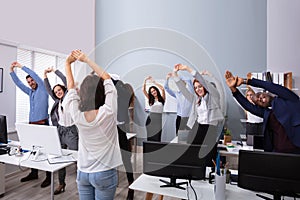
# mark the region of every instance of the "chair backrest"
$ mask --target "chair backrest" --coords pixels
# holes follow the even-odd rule
[[[8,143],[7,130],[7,125],[6,116],[2,115],[0,115],[0,143],[4,143],[6,144]]]

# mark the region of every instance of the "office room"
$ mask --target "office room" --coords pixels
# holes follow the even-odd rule
[[[15,124],[21,122],[28,121],[28,114],[30,107],[29,99],[15,84],[10,76],[11,62],[16,61],[32,69],[44,80],[44,69],[54,66],[65,75],[65,60],[73,50],[79,49],[115,78],[120,79],[125,83],[131,84],[140,110],[136,111],[132,129],[134,135],[136,148],[131,159],[134,163],[134,180],[138,179],[143,172],[143,141],[147,141],[147,131],[145,125],[147,119],[149,106],[142,89],[146,77],[151,76],[150,82],[154,80],[163,86],[168,73],[173,72],[176,64],[181,63],[199,72],[207,70],[222,84],[219,90],[222,95],[220,100],[223,104],[225,122],[221,124],[231,132],[232,140],[240,142],[245,132],[245,126],[241,120],[245,118],[245,111],[236,101],[227,85],[224,75],[227,69],[235,76],[246,78],[248,73],[261,74],[268,71],[272,74],[281,74],[292,72],[290,89],[299,96],[300,81],[299,26],[300,15],[298,10],[300,2],[296,0],[246,0],[242,1],[232,0],[193,0],[186,2],[178,0],[152,1],[141,0],[125,1],[110,1],[98,0],[86,1],[74,0],[39,2],[33,0],[23,1],[13,0],[1,3],[0,12],[1,29],[0,34],[0,50],[1,54],[0,65],[0,115],[6,116],[8,137],[12,140],[18,139]],[[46,174],[39,169],[39,178],[22,184],[19,180],[30,172],[29,168],[7,164],[0,173],[6,182],[1,182],[2,199],[25,199],[30,195],[34,199],[79,199],[76,180],[77,174],[76,164],[67,166],[66,184],[62,193],[53,196],[50,187],[40,188]],[[126,199],[130,190],[134,190],[134,199],[149,199],[153,193],[153,199],[196,199],[191,189],[187,195],[188,189],[179,192],[178,196],[170,194],[158,186],[157,191],[137,189],[135,185],[128,189],[129,184],[123,167],[119,167],[119,180],[114,199]],[[172,142],[177,135],[175,130],[176,110],[176,101],[171,103],[167,93],[165,109],[163,113],[161,142],[167,143]],[[73,68],[75,83],[80,85],[86,75],[91,74],[92,68],[77,60]],[[233,199],[235,192],[242,190],[237,185],[226,184],[226,199]],[[260,199],[252,190],[243,189],[246,195],[241,199]],[[208,196],[199,193],[198,199],[207,199],[214,198],[213,183]],[[54,73],[48,74],[51,85],[61,83]],[[59,184],[57,171],[54,171],[54,191]],[[179,76],[192,77],[188,72],[178,72]],[[49,115],[54,102],[49,96]],[[25,72],[19,77],[26,86]],[[240,92],[245,93],[245,87],[240,85]]]

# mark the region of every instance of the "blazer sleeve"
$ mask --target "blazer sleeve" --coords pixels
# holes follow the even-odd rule
[[[50,83],[48,78],[45,78],[44,81],[45,88],[47,92],[55,102],[56,98],[54,95],[53,95]]]
[[[194,94],[189,91],[186,87],[184,82],[178,77],[174,77],[175,82],[178,88],[183,95],[188,101],[193,102],[195,97]]]
[[[67,81],[65,76],[61,71],[57,70],[56,69],[55,73],[62,81],[65,86],[67,86]]]
[[[278,84],[272,83],[273,82],[264,81],[257,79],[253,78],[248,80],[248,84],[255,87],[263,88],[272,93],[278,95],[278,97],[282,98],[283,99],[294,101],[299,101],[299,99],[298,95],[294,93],[294,92],[287,88]]]

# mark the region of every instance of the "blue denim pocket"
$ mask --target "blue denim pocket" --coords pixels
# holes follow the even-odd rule
[[[95,186],[93,187],[100,189],[100,190],[107,189],[111,189],[116,187],[117,186],[118,178],[116,169],[110,169],[112,170],[102,171],[104,172],[99,172],[91,174],[90,179],[91,184]]]

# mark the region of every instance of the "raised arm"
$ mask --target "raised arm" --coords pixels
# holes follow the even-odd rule
[[[71,53],[67,58],[66,61],[65,66],[66,74],[67,86],[68,90],[71,89],[75,89],[75,87],[74,78],[72,73],[71,64],[77,59],[73,57]]]
[[[218,100],[222,111],[225,116],[226,110],[226,105],[224,100],[223,99],[225,96],[224,90],[223,89],[222,84],[213,74],[206,70],[205,70],[200,73],[200,74],[204,76],[206,75],[210,77],[211,77],[212,80],[215,85],[216,90],[217,90],[216,96],[214,98]],[[212,87],[214,87],[213,85]]]
[[[11,71],[10,74],[12,79],[16,85],[18,87],[25,93],[29,95],[29,94],[31,90],[29,87],[25,86],[21,80],[19,79],[14,71],[14,68],[17,67],[21,69],[22,67],[22,65],[17,62],[13,62],[12,64],[11,62],[10,71]]]
[[[44,85],[47,92],[51,97],[53,100],[56,100],[56,97],[53,95],[50,83],[48,79],[47,74],[53,71],[53,68],[52,67],[48,67],[48,68],[44,70]]]
[[[43,87],[44,87],[43,84],[44,86],[43,80],[32,70],[25,66],[23,66],[20,64],[16,62],[15,63],[16,65],[14,66],[18,67],[24,71],[32,77],[32,79],[34,79],[37,84]]]
[[[65,76],[61,71],[57,69],[53,69],[54,73],[60,78],[65,86],[67,85],[67,81]]]
[[[76,59],[82,62],[84,62],[88,64],[99,77],[105,80],[107,79],[111,79],[111,77],[103,68],[98,65],[93,61],[84,53],[79,50],[74,50],[71,55]]]
[[[155,81],[156,80],[151,79],[154,80],[152,82],[161,90],[162,94],[161,94],[163,99],[165,100],[165,90],[163,86]]]
[[[176,68],[176,64],[175,66],[173,74],[172,72],[173,76],[173,77],[175,81],[175,83],[178,88],[182,94],[188,101],[193,102],[194,100],[194,92],[193,94],[190,90],[194,87],[191,85],[188,86],[192,88],[187,89],[186,84],[190,84],[191,83],[187,83],[178,77],[177,72],[178,70]]]
[[[172,78],[173,74],[172,72],[171,72],[167,74],[166,79],[164,86],[165,91],[171,95],[172,97],[176,98],[176,96],[174,92],[169,86],[169,80],[171,76]]]
[[[149,76],[145,78],[143,84],[143,88],[142,89],[144,94],[147,98],[148,100],[149,98],[149,96],[146,90],[146,84],[147,80],[151,80],[152,78],[153,77]]]
[[[236,87],[240,86],[244,81],[243,79],[237,76],[235,78],[233,75],[230,71],[227,70],[225,73],[225,78],[227,86],[229,87],[232,92],[236,92],[237,88]]]

